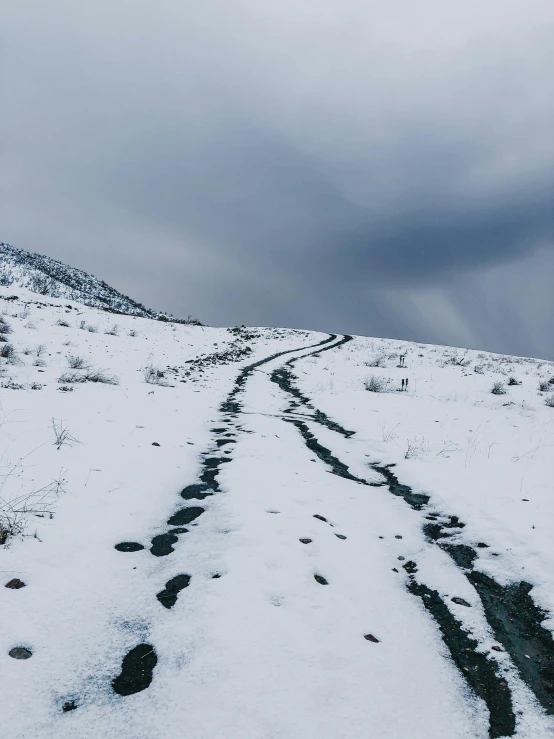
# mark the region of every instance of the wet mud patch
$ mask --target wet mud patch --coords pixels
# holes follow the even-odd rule
[[[474,569],[479,549],[490,548],[485,542],[479,542],[475,548],[467,544],[457,543],[452,537],[466,526],[457,516],[445,516],[438,513],[429,513],[425,518],[431,522],[423,525],[423,531],[429,542],[437,544],[464,573],[475,589],[484,609],[486,619],[496,638],[503,645],[523,680],[549,715],[554,714],[554,640],[551,633],[541,625],[548,614],[537,607],[530,595],[532,585],[523,581],[502,586],[485,574]],[[371,465],[372,468],[384,475],[390,490],[396,495],[401,495],[412,508],[418,510],[429,501],[429,496],[422,496],[422,501],[414,500],[414,495],[408,486],[400,484],[388,466]],[[440,611],[438,604],[435,610]]]
[[[484,701],[489,711],[489,737],[493,739],[515,735],[516,724],[510,689],[500,673],[498,663],[478,650],[479,644],[463,628],[461,623],[453,615],[436,590],[433,590],[411,578],[407,588],[413,595],[418,596],[439,627],[443,641],[447,647],[455,664],[473,692]]]
[[[157,663],[157,656],[154,647],[146,643],[142,643],[130,650],[123,658],[120,675],[112,681],[113,690],[118,694],[122,696],[128,696],[142,691],[149,687],[152,681],[154,669]]]
[[[214,494],[210,489],[208,485],[204,483],[197,483],[189,485],[182,490],[180,494],[183,499],[188,500],[195,499],[202,500]]]
[[[483,573],[474,571],[466,575],[480,596],[487,619],[497,639],[504,647],[518,669],[523,680],[531,689],[546,712],[550,715],[554,715],[554,642],[551,632],[541,625],[548,614],[536,605],[530,595],[532,584],[525,582],[514,583],[503,587]]]
[[[184,574],[180,574],[169,580],[166,584],[164,590],[163,590],[155,596],[163,606],[168,609],[172,608],[176,602],[180,591],[189,586],[191,578],[191,576]]]
[[[414,510],[420,511],[430,501],[430,496],[420,493],[414,493],[410,487],[400,483],[397,477],[391,470],[389,465],[370,464],[370,467],[383,476],[390,491],[393,495],[403,498]]]
[[[171,526],[185,526],[195,520],[205,512],[205,508],[198,506],[193,506],[181,509],[171,516],[167,523]]]
[[[173,533],[165,533],[152,538],[150,551],[155,556],[167,556],[175,550],[173,546],[178,540],[178,536]]]
[[[368,482],[351,474],[348,467],[335,456],[331,452],[331,451],[319,443],[315,436],[309,429],[306,423],[301,420],[288,417],[285,421],[295,426],[299,431],[307,447],[322,461],[331,468],[331,473],[343,478],[366,485]]]

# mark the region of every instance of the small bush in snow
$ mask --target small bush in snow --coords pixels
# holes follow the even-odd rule
[[[162,370],[150,364],[142,368],[142,371],[144,380],[147,384],[166,385],[165,376]]]
[[[387,382],[381,378],[376,376],[372,376],[364,381],[364,386],[367,391],[378,393],[385,392],[387,388]]]
[[[87,325],[86,328],[86,330],[92,333],[97,333],[98,331],[98,327],[94,325]]]
[[[495,382],[492,389],[491,388],[491,393],[497,395],[502,395],[506,394],[506,390],[504,384],[501,382]]]
[[[128,334],[131,337],[136,337],[137,335],[137,331],[135,330],[130,330]]]
[[[72,386],[66,385],[61,385],[58,389],[59,391],[66,392],[70,392],[74,391],[74,388]]]
[[[541,381],[539,384],[539,391],[542,392],[547,392],[551,389],[550,384],[548,381]]]
[[[25,384],[17,383],[10,379],[6,382],[2,382],[0,386],[1,387],[5,389],[19,390],[23,390],[27,388]]]
[[[103,370],[99,369],[91,369],[85,372],[85,378],[86,382],[98,383],[114,385],[119,385],[119,379],[114,375],[110,374]]]
[[[107,335],[111,335],[116,336],[119,334],[119,327],[116,323],[111,328],[105,331],[106,336]]]
[[[39,383],[35,382],[32,382],[29,386],[31,390],[38,390],[42,389],[43,385]]]
[[[509,386],[516,386],[521,385],[521,381],[518,380],[513,376],[509,378],[508,383]]]
[[[545,399],[545,405],[547,405],[549,407],[554,408],[554,394],[549,394]]]
[[[58,379],[58,383],[65,384],[73,384],[84,383],[87,381],[85,375],[77,371],[65,371]]]
[[[386,361],[384,355],[378,355],[365,362],[364,361],[364,365],[368,367],[381,368],[385,367],[385,363]]]
[[[103,370],[91,368],[83,371],[75,370],[66,370],[58,379],[58,383],[63,384],[82,384],[88,382],[115,385],[119,385],[119,379],[114,375],[110,374]]]
[[[59,451],[64,444],[70,446],[74,443],[80,443],[70,432],[68,426],[64,425],[63,420],[56,421],[56,419],[52,417],[52,427],[54,435],[54,440],[53,444]]]
[[[0,334],[6,334],[6,335],[12,332],[11,326],[9,324],[3,316],[0,316]]]
[[[12,344],[6,343],[0,350],[0,357],[6,359],[8,363],[16,363],[18,360],[18,356],[16,351]]]
[[[62,327],[70,327],[70,325],[67,321],[60,319],[55,323],[59,326]]]
[[[86,369],[89,365],[85,358],[78,356],[69,354],[66,358],[69,368],[74,369]]]

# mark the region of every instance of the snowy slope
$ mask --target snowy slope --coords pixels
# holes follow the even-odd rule
[[[117,291],[102,281],[87,273],[59,262],[47,256],[29,252],[0,241],[0,285],[7,287],[20,286],[39,294],[69,299],[91,306],[114,312],[146,317],[156,318],[163,314],[151,310]]]
[[[8,532],[0,556],[3,585],[16,577],[26,584],[18,589],[0,587],[0,651],[3,730],[10,737],[253,739],[297,738],[460,739],[511,736],[532,739],[554,736],[554,551],[553,539],[554,408],[549,407],[554,366],[546,362],[391,341],[272,329],[213,329],[110,314],[65,299],[37,296],[20,286],[0,288],[6,355],[1,361],[1,509]],[[12,659],[10,650],[27,648],[30,659]],[[506,394],[491,394],[495,382],[502,382]],[[364,389],[372,377],[382,393]]]

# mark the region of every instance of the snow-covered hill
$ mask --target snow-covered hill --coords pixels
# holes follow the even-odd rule
[[[37,295],[20,284],[0,288],[0,537],[0,674],[3,733],[13,739],[146,739],[344,739],[485,739],[492,736],[543,739],[554,736],[554,406],[554,364],[542,361],[397,341],[259,328],[219,329],[162,322],[131,315],[113,315],[67,298]]]
[[[39,294],[73,300],[90,306],[113,312],[146,317],[157,318],[164,314],[152,310],[124,295],[97,278],[81,270],[68,266],[49,257],[19,249],[0,241],[0,285],[5,287],[20,286]]]

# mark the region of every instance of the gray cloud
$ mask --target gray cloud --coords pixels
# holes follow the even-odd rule
[[[35,0],[24,0],[7,10],[2,41],[4,114],[2,118],[2,238],[24,248],[41,251],[93,272],[144,302],[182,314],[193,312],[212,323],[280,324],[472,345],[507,352],[554,356],[550,343],[551,287],[544,278],[545,266],[552,266],[552,195],[554,184],[554,108],[550,78],[554,53],[547,29],[554,21],[554,10],[546,0],[531,0],[526,4],[471,0],[456,7],[435,1],[360,4],[355,0],[296,3],[216,0],[196,6],[165,0],[153,6],[101,0],[86,9],[61,0],[47,7]]]

